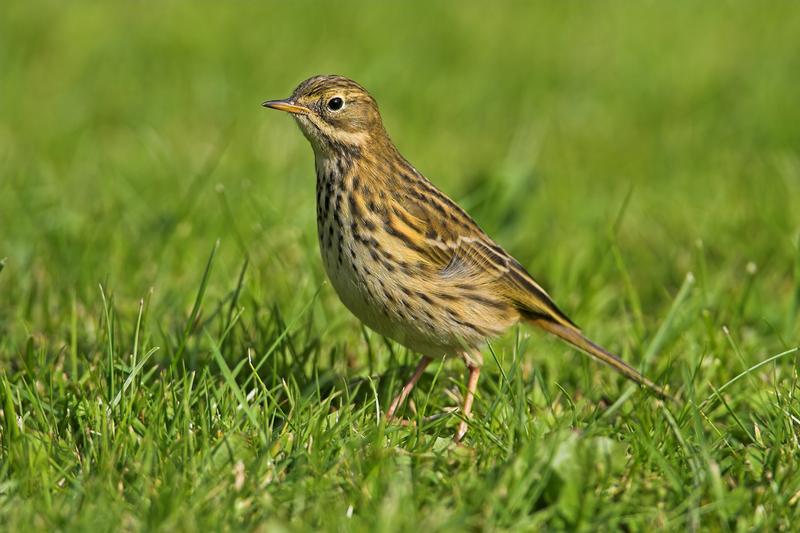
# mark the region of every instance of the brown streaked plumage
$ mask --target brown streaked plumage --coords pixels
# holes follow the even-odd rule
[[[665,396],[664,391],[614,355],[587,339],[523,267],[481,230],[469,215],[421,174],[399,153],[384,129],[376,101],[365,89],[350,79],[333,75],[312,77],[299,85],[289,99],[264,102],[264,106],[291,113],[314,150],[317,179],[317,222],[322,259],[329,278],[343,303],[368,327],[423,355],[414,375],[391,404],[386,416],[391,419],[433,358],[454,355],[463,356],[470,372],[461,423],[454,440],[459,441],[465,434],[482,362],[480,347],[521,320],[539,326],[621,372],[628,378]]]

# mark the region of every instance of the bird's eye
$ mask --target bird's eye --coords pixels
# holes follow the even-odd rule
[[[337,111],[341,109],[343,107],[344,103],[343,99],[340,97],[333,97],[328,101],[327,106],[330,110]]]

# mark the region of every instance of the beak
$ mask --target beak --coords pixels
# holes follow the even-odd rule
[[[292,99],[285,99],[283,100],[272,100],[263,102],[262,106],[294,114],[298,114],[302,115],[309,114],[310,110],[306,107],[297,105],[290,100]]]

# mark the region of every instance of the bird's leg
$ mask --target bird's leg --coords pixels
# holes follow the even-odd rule
[[[415,370],[413,375],[400,392],[393,400],[386,414],[387,420],[392,420],[399,405],[404,402],[420,378],[424,371],[431,362],[432,360],[430,357],[424,356],[420,361]]]
[[[463,418],[460,424],[457,432],[454,437],[454,441],[457,445],[466,433],[468,428],[467,420],[471,417],[471,413],[474,396],[479,378],[481,369],[481,367],[468,364],[469,374],[466,397],[465,395],[462,412]]]

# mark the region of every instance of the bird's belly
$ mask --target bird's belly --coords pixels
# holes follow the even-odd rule
[[[435,325],[424,319],[413,309],[401,309],[399,301],[386,298],[386,294],[393,294],[399,292],[398,284],[403,282],[379,264],[371,262],[361,250],[351,250],[351,246],[357,246],[344,236],[343,253],[339,254],[336,247],[324,246],[321,238],[321,253],[325,270],[332,285],[343,304],[361,321],[370,329],[397,342],[413,351],[433,357],[448,355],[461,351],[462,346],[453,347],[452,340],[445,335],[437,334]]]
[[[456,319],[444,305],[434,305],[414,298],[415,291],[403,290],[419,284],[419,280],[406,279],[395,270],[391,272],[378,263],[371,262],[369,257],[357,254],[352,255],[347,248],[341,263],[335,249],[332,251],[323,247],[322,254],[326,272],[337,294],[344,305],[370,329],[401,344],[412,351],[431,357],[462,355],[484,344],[487,339],[500,333],[517,320],[510,317],[493,319],[490,309],[475,315],[484,321],[480,328]],[[480,359],[480,352],[472,356]]]
[[[340,300],[355,316],[371,329],[383,335],[397,340],[396,331],[399,325],[383,308],[386,304],[370,293],[369,285],[372,281],[365,274],[366,265],[358,265],[358,258],[354,258],[350,253],[349,247],[345,245],[347,257],[340,261],[337,253],[333,250],[322,249],[323,264],[327,275]]]

